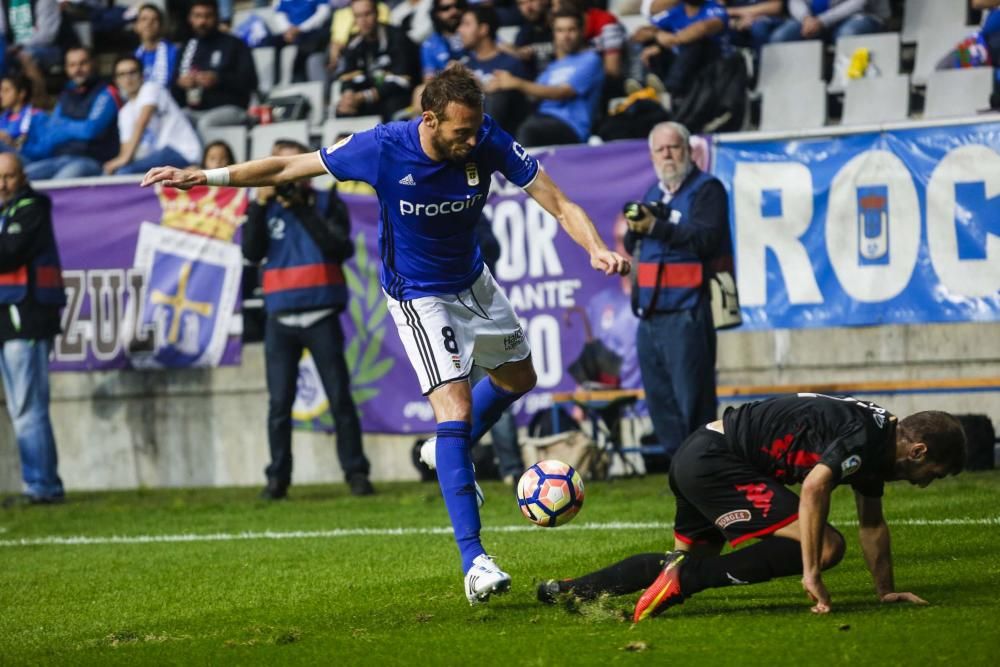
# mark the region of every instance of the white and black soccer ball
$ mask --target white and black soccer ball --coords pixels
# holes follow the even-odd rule
[[[563,525],[573,519],[582,507],[584,496],[584,486],[581,476],[572,466],[557,460],[544,460],[533,465],[525,471],[518,482],[516,494],[520,510],[529,521],[544,527],[554,527]]]

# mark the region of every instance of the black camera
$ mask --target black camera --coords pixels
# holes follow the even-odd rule
[[[670,207],[660,202],[636,201],[626,203],[623,209],[624,216],[631,221],[637,221],[642,219],[647,215],[651,215],[657,219],[668,220],[670,213]]]

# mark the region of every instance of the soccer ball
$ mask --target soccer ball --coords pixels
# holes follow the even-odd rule
[[[522,475],[518,483],[516,492],[519,508],[526,518],[539,526],[554,527],[568,523],[582,508],[584,497],[584,486],[581,477],[577,471],[567,464],[557,460],[544,460],[533,465]]]

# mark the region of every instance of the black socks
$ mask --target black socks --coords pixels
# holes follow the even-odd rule
[[[721,556],[696,557],[688,556],[682,565],[680,571],[681,591],[686,597],[705,589],[723,587],[732,585],[761,583],[779,577],[801,574],[803,570],[800,542],[792,539],[780,537],[769,537],[755,544]]]

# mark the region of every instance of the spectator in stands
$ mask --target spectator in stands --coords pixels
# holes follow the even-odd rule
[[[653,25],[640,28],[632,36],[633,41],[644,45],[639,58],[648,69],[662,80],[663,88],[674,97],[683,96],[687,91],[702,68],[729,52],[728,21],[726,10],[715,0],[687,0],[651,17]]]
[[[424,82],[434,77],[452,61],[459,61],[464,54],[461,38],[457,31],[462,15],[467,7],[467,0],[433,0],[432,19],[434,31],[421,45],[421,65]]]
[[[742,47],[751,47],[758,53],[763,45],[769,42],[771,35],[775,29],[783,23],[783,0],[726,0],[724,4],[729,17],[729,26],[733,43]]]
[[[336,70],[343,50],[351,39],[358,34],[358,30],[349,1],[345,5],[334,12],[330,27],[330,42],[328,51],[327,66],[331,72]],[[377,9],[378,23],[385,23],[399,26],[397,22],[391,20],[389,6],[382,2],[377,2]],[[418,44],[423,38],[415,41],[411,35],[411,40]]]
[[[640,216],[631,216],[624,246],[636,259],[632,297],[633,312],[640,318],[636,342],[642,378],[648,404],[657,407],[650,413],[657,438],[670,457],[693,430],[715,419],[717,403],[715,377],[716,339],[707,284],[708,265],[732,258],[727,195],[720,181],[699,169],[691,160],[690,136],[685,126],[667,121],[654,127],[649,136],[650,156],[658,178],[643,197]]]
[[[331,10],[329,0],[274,0],[272,4],[274,11],[273,26],[276,32],[262,42],[261,46],[275,46],[278,50],[287,45],[295,45],[297,50],[293,66],[293,81],[316,80],[323,81],[325,72],[324,62],[326,49],[330,36]]]
[[[48,115],[32,105],[32,83],[24,74],[12,72],[0,79],[0,129],[0,151],[7,150],[19,151],[26,143],[33,129],[37,132],[37,128],[44,125]]]
[[[64,488],[57,469],[57,451],[49,413],[49,390],[48,365],[54,337],[61,331],[60,312],[66,301],[58,250],[51,221],[51,202],[47,196],[33,190],[25,177],[21,161],[16,153],[0,153],[0,304],[0,375],[3,381],[5,400],[19,450],[25,495],[5,501],[4,506],[19,502],[34,504],[58,503],[64,501]]]
[[[57,0],[33,0],[29,2],[14,0],[0,0],[0,34],[4,35],[9,49],[21,52],[44,71],[60,62],[63,52],[58,45],[57,40],[61,23],[60,4]]]
[[[980,9],[989,10],[984,17],[981,30],[981,34],[990,54],[990,59],[994,67],[994,91],[991,97],[991,108],[1000,110],[1000,0],[971,0],[973,9]]]
[[[525,146],[535,146],[580,143],[588,140],[603,83],[603,64],[600,57],[592,51],[584,49],[583,34],[583,17],[575,12],[564,10],[554,13],[552,25],[556,58],[534,82],[517,77],[503,70],[497,70],[486,92],[501,90],[514,90],[541,100],[536,112],[527,118],[517,131],[518,141]]]
[[[344,336],[338,318],[348,299],[341,264],[354,254],[348,209],[333,190],[324,211],[319,209],[308,180],[276,187],[258,187],[243,229],[242,246],[245,257],[254,263],[265,259],[262,281],[267,318],[265,326],[265,359],[269,399],[268,428],[271,462],[266,470],[267,484],[260,497],[271,501],[286,497],[292,474],[291,413],[296,394],[299,362],[304,349],[310,350],[335,420],[339,462],[354,496],[375,493],[368,478],[369,464],[362,449],[360,420],[350,391],[350,373],[344,357]],[[290,141],[278,141],[272,155],[285,156],[309,152],[306,147]]]
[[[528,78],[528,72],[523,63],[513,55],[499,50],[496,41],[496,32],[499,26],[499,16],[491,6],[484,4],[471,5],[464,13],[458,28],[466,55],[462,62],[476,77],[484,87],[489,87],[495,70],[504,70],[517,77],[524,79]],[[506,130],[515,130],[528,112],[527,101],[521,92],[513,90],[498,91],[486,94],[483,110],[489,114]]]
[[[522,18],[522,24],[515,38],[512,52],[528,66],[530,75],[535,76],[546,68],[551,62],[554,56],[554,51],[551,26],[551,0],[517,0],[517,6]]]
[[[624,72],[624,49],[626,38],[626,32],[624,27],[613,14],[603,9],[591,6],[589,0],[553,0],[554,11],[567,10],[584,15],[584,26],[583,39],[586,44],[602,57],[606,86],[611,82],[621,82]]]
[[[888,0],[788,0],[788,12],[791,16],[771,34],[771,43],[816,39],[825,39],[833,42],[842,37],[880,32],[884,30],[891,14]]]
[[[222,125],[236,125],[245,123],[251,93],[257,89],[258,81],[254,63],[248,47],[240,40],[219,30],[217,4],[215,0],[193,0],[188,18],[193,37],[188,40],[181,54],[173,90],[176,99],[195,121],[202,135],[210,127]]]
[[[165,37],[163,12],[156,4],[144,4],[138,9],[134,27],[140,43],[135,52],[135,56],[142,63],[144,80],[153,80],[165,88],[169,87],[174,78],[177,66],[177,47]]]
[[[190,122],[168,91],[155,81],[143,81],[141,62],[133,56],[126,56],[119,59],[114,67],[115,83],[126,102],[118,114],[119,137],[121,145],[119,154],[104,164],[103,171],[107,174],[140,174],[155,166],[163,164],[184,168],[198,160],[201,153],[201,142]]]
[[[336,116],[380,115],[387,122],[395,113],[408,105],[416,76],[417,49],[402,29],[377,22],[376,5],[375,0],[352,0],[350,7],[358,30],[343,52],[335,76],[341,83],[341,93],[336,106]]]
[[[414,43],[420,44],[430,36],[434,29],[431,12],[432,6],[432,0],[401,0],[392,7],[389,20],[387,22],[403,29]]]
[[[228,143],[222,140],[218,140],[208,143],[204,148],[200,163],[201,169],[215,169],[229,166],[236,163],[235,156],[232,149]]]
[[[119,153],[117,117],[121,104],[117,89],[95,76],[90,50],[82,47],[68,49],[65,58],[65,70],[69,79],[50,118],[36,154],[48,156],[32,162],[25,167],[26,174],[31,180],[60,179],[101,175],[103,163]]]

